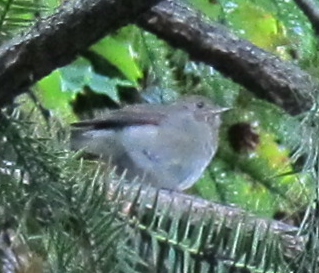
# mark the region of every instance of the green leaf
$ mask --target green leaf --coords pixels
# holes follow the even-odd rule
[[[109,36],[101,40],[90,48],[98,53],[118,68],[126,76],[128,80],[133,82],[136,86],[138,81],[142,76],[143,74],[139,65],[137,61],[137,57],[132,43],[132,39],[134,34],[134,30],[130,34],[130,27],[125,28],[127,29],[123,29],[116,35]]]
[[[55,70],[49,75],[40,80],[37,84],[36,93],[40,100],[42,105],[46,108],[51,110],[58,116],[63,117],[66,121],[70,122],[75,121],[75,117],[72,109],[70,105],[70,101],[75,97],[75,93],[68,92],[64,91],[61,87],[61,70]]]
[[[110,78],[106,76],[99,74],[95,73],[91,65],[88,61],[83,58],[78,58],[76,61],[69,65],[60,69],[61,73],[61,78],[62,90],[66,92],[78,93],[82,91],[85,86],[90,87],[94,92],[107,95],[115,101],[119,101],[117,86],[131,86],[131,82],[125,80],[121,80],[116,78]]]

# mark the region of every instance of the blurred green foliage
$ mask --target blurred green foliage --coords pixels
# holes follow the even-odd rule
[[[186,0],[191,4],[199,9],[213,20],[217,20],[221,23],[230,28],[238,35],[265,49],[274,53],[285,59],[296,59],[304,61],[313,58],[315,53],[316,41],[309,23],[303,14],[293,1],[278,0],[263,0],[259,1],[255,0],[218,0],[214,1],[198,0]]]

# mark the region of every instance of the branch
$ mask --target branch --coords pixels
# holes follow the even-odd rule
[[[143,220],[147,212],[155,211],[157,216],[164,215],[169,218],[174,219],[178,216],[182,218],[182,215],[187,215],[187,219],[191,225],[198,226],[202,225],[203,221],[213,219],[213,223],[217,230],[221,227],[230,231],[236,231],[239,225],[246,234],[258,233],[259,238],[269,238],[273,236],[278,236],[281,248],[284,256],[291,261],[305,250],[307,240],[306,236],[298,235],[299,230],[298,228],[275,220],[259,218],[241,209],[208,201],[201,198],[174,191],[162,189],[158,190],[151,187],[140,187],[140,185],[122,185],[116,184],[111,186],[108,192],[115,192],[114,196],[119,203],[122,201],[124,216],[136,217]],[[227,232],[225,236],[230,235]]]
[[[319,6],[317,2],[310,0],[294,0],[295,2],[308,18],[308,19],[312,25],[312,26],[318,36],[319,34]]]
[[[282,61],[277,57],[232,34],[218,25],[207,21],[197,12],[193,11],[177,1],[171,0],[79,0],[75,1],[66,1],[64,5],[60,7],[54,15],[38,22],[26,33],[4,45],[0,49],[0,107],[11,100],[31,85],[57,68],[71,62],[81,52],[108,33],[136,20],[138,16],[146,12],[139,21],[139,25],[163,38],[173,45],[186,50],[192,58],[213,66],[227,76],[251,90],[259,97],[264,98],[276,104],[292,114],[298,114],[311,108],[314,102],[314,90],[318,87],[318,83],[307,73],[291,63]],[[156,2],[158,5],[149,10]]]
[[[314,101],[314,90],[318,89],[319,83],[312,78],[309,74],[290,62],[284,61],[272,54],[254,45],[246,40],[239,38],[223,27],[213,22],[209,22],[198,13],[185,6],[179,2],[174,0],[166,0],[161,2],[143,15],[141,20],[139,20],[139,25],[148,30],[154,33],[171,44],[188,52],[193,59],[203,62],[214,67],[225,75],[230,77],[236,82],[246,87],[258,97],[265,99],[276,104],[292,114],[297,114],[312,108]]]
[[[14,97],[22,93],[33,84],[57,68],[65,65],[71,62],[84,50],[107,34],[135,20],[137,16],[145,11],[160,0],[153,0],[141,1],[131,0],[77,0],[75,1],[65,1],[63,5],[59,7],[53,15],[45,19],[40,20],[25,33],[17,37],[0,47],[0,106],[11,102]]]

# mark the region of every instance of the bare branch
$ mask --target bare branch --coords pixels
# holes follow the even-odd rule
[[[156,34],[173,45],[187,51],[194,60],[200,61],[213,66],[225,75],[230,77],[234,80],[247,88],[257,96],[265,99],[276,104],[292,114],[296,114],[309,109],[313,106],[314,100],[314,91],[319,87],[318,82],[313,79],[310,75],[293,64],[283,60],[243,39],[239,38],[223,27],[213,22],[209,22],[198,13],[185,6],[177,1],[171,0],[164,0],[152,8],[149,12],[145,13],[139,23],[142,27]]]

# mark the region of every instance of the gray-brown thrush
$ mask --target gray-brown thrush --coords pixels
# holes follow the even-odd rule
[[[74,123],[71,133],[71,148],[75,150],[82,149],[87,153],[99,156],[105,161],[117,166],[117,171],[120,175],[126,170],[126,179],[133,179],[138,177],[144,182],[159,188],[182,190],[189,188],[197,181],[215,154],[218,144],[218,135],[220,124],[220,114],[227,109],[216,106],[203,96],[188,96],[180,99],[173,103],[164,105],[140,104],[125,107],[121,109],[110,111],[105,118]]]

